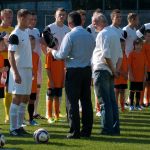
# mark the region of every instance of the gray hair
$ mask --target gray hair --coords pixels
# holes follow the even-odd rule
[[[95,19],[98,21],[102,22],[106,24],[108,24],[107,18],[106,18],[104,14],[100,13],[97,13],[92,16],[92,20]]]

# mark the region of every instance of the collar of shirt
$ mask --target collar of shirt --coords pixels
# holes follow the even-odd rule
[[[77,26],[75,27],[70,31],[74,31],[79,29],[83,29],[83,27],[81,26]]]

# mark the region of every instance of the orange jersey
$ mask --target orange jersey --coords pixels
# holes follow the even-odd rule
[[[143,46],[143,50],[145,54],[147,61],[147,72],[150,72],[150,44],[146,43],[144,43]]]
[[[51,76],[52,80],[51,82],[48,78],[48,88],[52,87],[51,86],[51,83],[53,80],[54,88],[62,88],[64,85],[64,74],[65,76],[64,67],[64,61],[60,60],[55,60],[52,55],[53,54],[49,53],[46,55],[46,59],[45,68],[50,71]]]
[[[32,52],[32,62],[33,66],[32,71],[33,69],[33,74],[32,87],[32,93],[36,93],[37,91],[37,76],[38,68],[39,60],[39,56],[36,52]]]
[[[4,66],[4,59],[2,55],[0,53],[0,68],[3,68]],[[3,83],[2,85],[0,81],[0,87],[4,87]],[[0,71],[0,78],[1,80],[1,75],[2,73]]]
[[[125,76],[123,76],[128,73],[128,63],[127,63],[127,57],[126,54],[123,54],[122,64],[121,65],[120,71],[121,73],[119,77],[115,79],[114,83],[115,83],[115,85],[119,85],[119,84],[127,84],[127,79],[125,78]],[[124,75],[123,74],[124,74]]]
[[[144,51],[140,50],[142,51],[138,52],[134,50],[129,54],[128,61],[128,65],[130,65],[132,73],[134,78],[134,82],[143,82],[145,74],[145,67],[147,66],[147,62],[146,57],[144,53]]]
[[[1,26],[0,27],[0,32],[6,32],[8,36],[9,35],[11,34],[11,33],[14,29],[15,28],[10,26],[6,28]],[[1,52],[0,53],[3,55],[4,59],[8,59],[8,53],[7,49]]]

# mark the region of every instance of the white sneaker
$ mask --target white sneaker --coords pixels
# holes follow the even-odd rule
[[[55,123],[55,120],[53,118],[49,118],[48,121],[49,124],[51,124]]]
[[[100,111],[96,113],[96,115],[97,117],[101,117],[101,112]]]
[[[135,110],[134,109],[134,106],[130,106],[129,109],[131,111]]]
[[[137,106],[136,109],[137,110],[141,111],[143,109],[139,106]]]

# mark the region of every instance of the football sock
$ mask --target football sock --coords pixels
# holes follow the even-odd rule
[[[5,112],[5,120],[9,120],[9,115],[10,107],[12,100],[12,94],[11,94],[7,92],[5,92],[4,104]]]
[[[34,104],[28,104],[28,110],[29,116],[29,120],[32,121],[33,119],[34,108]]]
[[[134,92],[130,91],[129,95],[130,101],[130,106],[133,106],[134,104]]]
[[[52,110],[53,100],[50,100],[50,98],[47,102],[47,116],[48,118],[52,118]]]
[[[54,101],[54,106],[55,118],[59,118],[59,98],[56,98],[55,96]]]
[[[18,118],[17,119],[18,127],[19,129],[22,125],[24,120],[26,108],[26,104],[24,103],[20,103],[18,111]]]
[[[62,100],[62,97],[59,97],[59,114],[60,112]]]
[[[34,115],[38,114],[37,110],[38,108],[39,101],[40,95],[40,88],[37,88],[36,99],[36,101],[34,103]]]
[[[48,118],[48,100],[49,102],[48,97],[46,93],[46,113],[45,111],[46,115],[45,113],[46,118]]]
[[[11,103],[10,110],[10,131],[12,131],[18,128],[17,123],[18,113],[19,105],[18,105]]]
[[[139,106],[140,96],[140,92],[136,92],[136,106]]]

